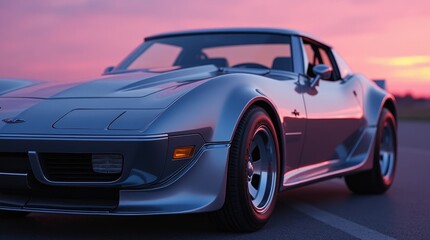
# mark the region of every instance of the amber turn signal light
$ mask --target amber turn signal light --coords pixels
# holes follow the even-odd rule
[[[173,160],[178,160],[192,157],[194,150],[194,146],[185,146],[183,147],[178,147],[174,149],[173,156]]]

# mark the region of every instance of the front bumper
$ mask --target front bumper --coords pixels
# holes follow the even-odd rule
[[[0,136],[0,153],[28,153],[29,168],[26,172],[10,172],[2,170],[0,165],[0,209],[20,211],[110,215],[136,215],[165,214],[212,211],[221,208],[224,203],[229,143],[204,144],[194,135],[170,137],[166,135],[159,136],[113,137],[89,137],[81,136],[77,137],[63,136],[48,137],[42,136]],[[54,148],[56,153],[119,153],[123,155],[124,161],[122,174],[117,180],[108,182],[104,181],[79,182],[63,181],[52,181],[48,179],[38,157],[38,153],[52,152]],[[198,147],[198,151],[192,159],[188,159],[181,163],[171,163],[169,157],[173,144],[188,144],[192,142]]]

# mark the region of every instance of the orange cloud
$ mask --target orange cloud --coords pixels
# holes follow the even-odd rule
[[[422,67],[418,68],[409,68],[399,69],[395,71],[394,72],[394,76],[398,77],[399,78],[408,79],[421,80],[430,81],[430,67]]]
[[[393,57],[371,58],[369,62],[371,63],[389,66],[402,67],[416,66],[417,65],[430,64],[430,56],[404,56],[402,57]]]

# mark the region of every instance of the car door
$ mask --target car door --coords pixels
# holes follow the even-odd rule
[[[363,117],[362,100],[362,89],[359,81],[355,81],[344,71],[340,72],[331,49],[323,45],[313,41],[304,39],[303,43],[305,53],[305,66],[307,82],[314,77],[312,67],[318,64],[326,64],[334,69],[330,80],[320,80],[319,84],[312,88],[307,83],[307,90],[304,94],[304,99],[306,108],[307,118],[304,146],[301,159],[300,166],[307,166],[324,162],[331,161],[346,160],[348,153],[356,141],[365,122]]]

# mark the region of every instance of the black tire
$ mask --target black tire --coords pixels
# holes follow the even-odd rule
[[[29,213],[30,212],[16,211],[12,211],[0,210],[0,218],[19,218],[27,216]]]
[[[374,153],[373,168],[370,170],[353,174],[345,177],[346,184],[351,191],[358,194],[381,194],[388,190],[392,184],[395,176],[397,157],[397,134],[396,132],[397,128],[396,121],[392,113],[388,109],[383,109],[379,119],[376,139]]]
[[[274,209],[278,191],[280,162],[279,155],[279,146],[274,126],[266,111],[260,107],[251,107],[244,115],[237,129],[232,142],[229,157],[228,173],[226,194],[226,198],[223,208],[214,214],[219,227],[224,230],[239,232],[250,232],[258,230],[266,224]],[[262,172],[267,171],[266,175]]]

